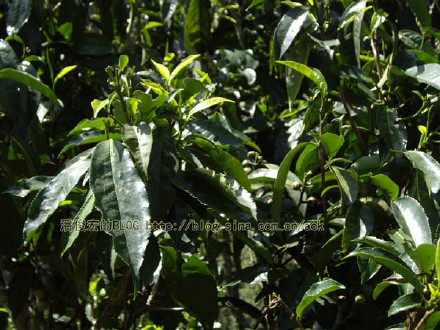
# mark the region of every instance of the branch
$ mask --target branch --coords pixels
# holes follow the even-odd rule
[[[415,329],[416,330],[421,330],[423,326],[427,321],[431,315],[432,315],[438,311],[440,311],[440,307],[436,307],[436,308],[430,310],[426,312],[422,319],[420,321],[417,325]]]
[[[91,330],[97,330],[102,329],[103,325],[112,314],[114,309],[118,304],[121,299],[124,295],[125,290],[128,284],[130,277],[130,269],[128,268],[120,279],[118,284],[114,291],[113,295],[107,303],[104,310],[101,314],[98,319],[92,327]]]

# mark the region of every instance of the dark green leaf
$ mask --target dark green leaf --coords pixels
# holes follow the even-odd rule
[[[77,214],[76,214],[72,220],[68,219],[63,219],[65,222],[66,220],[70,221],[70,230],[61,233],[60,243],[61,245],[61,256],[71,247],[74,242],[78,237],[80,232],[78,229],[77,223],[85,222],[87,216],[93,211],[95,202],[95,197],[90,189],[87,194],[84,202]]]
[[[427,84],[437,89],[440,89],[440,65],[436,63],[427,64],[416,66],[410,68],[405,71],[406,75],[415,78],[418,82]]]
[[[39,92],[48,98],[56,104],[61,105],[55,94],[48,86],[44,84],[38,79],[31,75],[27,73],[8,68],[0,71],[0,79],[10,79],[25,85]]]
[[[185,17],[184,34],[184,41],[187,52],[191,54],[204,53],[211,38],[211,29],[210,6],[210,0],[191,0]]]
[[[275,58],[281,59],[281,58],[288,49],[292,43],[296,36],[300,30],[307,17],[308,12],[307,8],[302,6],[298,6],[289,10],[283,17],[278,24],[275,30],[274,39],[274,52]]]
[[[23,197],[27,196],[30,192],[39,190],[46,186],[54,177],[48,176],[38,176],[27,179],[21,180],[11,187],[3,192],[19,197]]]
[[[70,139],[60,152],[58,156],[58,158],[67,151],[76,146],[95,143],[103,141],[107,139],[107,137],[104,133],[103,131],[88,131],[90,132],[85,132],[77,135]],[[110,132],[109,137],[118,140],[120,140],[121,137],[119,133],[111,133]]]
[[[70,166],[67,167],[56,176],[41,190],[38,193],[31,205],[28,213],[28,217],[24,226],[24,233],[28,242],[31,239],[34,233],[42,224],[46,222],[50,215],[57,209],[60,202],[64,201],[67,196],[79,180],[90,167],[90,155],[93,150],[92,148],[74,158]]]
[[[23,26],[28,20],[31,13],[32,5],[32,0],[14,0],[9,3],[7,16],[6,21],[6,26],[7,34],[10,35],[18,34],[18,33]]]
[[[151,216],[154,221],[160,221],[165,220],[169,209],[174,204],[175,196],[175,192],[171,182],[178,168],[178,161],[175,148],[174,141],[169,129],[166,127],[157,127],[153,134],[153,143],[151,151],[152,157],[150,157],[148,169],[148,183],[147,187],[149,196],[151,212]]]
[[[204,326],[209,328],[217,318],[219,311],[217,299],[217,290],[215,281],[207,266],[200,260],[194,256],[189,257],[180,267],[177,266],[178,260],[176,251],[171,247],[161,247],[163,259],[163,268],[165,279],[171,292],[173,299],[189,313],[198,319]]]
[[[342,243],[344,253],[348,251],[350,247],[354,248],[356,244],[352,244],[352,240],[356,239],[361,238],[367,235],[372,231],[374,224],[374,215],[370,208],[357,201],[352,205],[348,208],[347,213],[344,230],[343,239],[343,245]]]
[[[424,287],[418,278],[413,272],[409,266],[398,257],[392,254],[387,251],[382,250],[373,248],[359,248],[349,254],[346,258],[355,256],[362,257],[370,258],[383,265],[389,268],[399,274],[415,287],[415,289],[421,293],[423,292]]]
[[[143,172],[146,178],[148,174],[148,169],[151,153],[153,142],[153,138],[151,130],[149,126],[145,123],[141,123],[137,126],[123,125],[123,135],[122,137],[124,142],[127,146],[132,154],[136,164]]]
[[[228,153],[216,147],[215,145],[208,141],[200,138],[192,138],[188,140],[188,141],[194,144],[198,147],[219,166],[224,170],[226,174],[238,182],[242,186],[249,191],[251,190],[250,183],[246,173],[243,168],[239,160],[234,157]]]
[[[424,173],[433,193],[437,194],[440,189],[440,165],[433,157],[426,153],[418,151],[405,151],[405,156],[410,160],[414,167],[418,169]]]
[[[119,221],[123,230],[111,230],[110,233],[113,237],[115,250],[130,267],[132,271],[132,276],[136,286],[138,281],[139,273],[150,234],[148,223],[150,218],[149,202],[145,186],[135,166],[127,149],[120,142],[111,139],[100,143],[96,146],[92,156],[90,179],[90,185],[96,199],[96,205],[106,221]],[[138,230],[129,229],[128,222],[138,221]]]
[[[432,242],[431,237],[431,232],[428,219],[423,209],[417,201],[410,197],[401,197],[394,201],[391,206],[391,210],[400,226],[403,230],[405,234],[412,238],[415,247],[425,243],[429,244]]]
[[[389,317],[394,315],[400,312],[407,311],[420,307],[421,299],[420,294],[415,292],[413,293],[412,293],[401,296],[393,302],[388,311],[388,315]]]
[[[332,167],[332,171],[333,171],[338,181],[344,205],[350,205],[354,203],[357,198],[358,192],[359,190],[357,182],[353,178],[351,174],[347,171],[341,168],[336,167]]]
[[[396,125],[397,118],[397,114],[395,110],[389,108],[383,107],[379,107],[377,114],[377,125],[380,133],[384,138],[387,145],[390,149],[401,151],[405,151],[407,142],[407,134],[405,126],[402,122]]]
[[[416,16],[422,26],[430,26],[431,24],[431,17],[428,11],[428,5],[426,1],[424,0],[408,0],[408,1]]]
[[[306,143],[300,143],[286,155],[281,164],[279,168],[278,174],[274,184],[273,193],[273,201],[271,209],[271,214],[274,219],[279,220],[281,215],[281,209],[284,190],[286,182],[290,168],[292,162],[298,152],[308,144]]]
[[[296,309],[297,318],[301,318],[305,308],[317,299],[331,292],[342,289],[345,289],[345,286],[338,282],[331,279],[327,279],[320,282],[313,284],[307,291],[304,295],[302,299]]]

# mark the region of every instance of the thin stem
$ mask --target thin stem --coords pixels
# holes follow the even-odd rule
[[[430,310],[426,312],[422,319],[420,321],[415,328],[415,330],[420,330],[427,321],[431,315],[432,315],[438,311],[440,311],[440,307],[436,307],[436,308]]]

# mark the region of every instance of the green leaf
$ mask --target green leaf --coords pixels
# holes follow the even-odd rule
[[[8,10],[6,20],[6,30],[8,35],[13,35],[17,34],[23,26],[28,20],[30,16],[32,7],[32,0],[15,0],[8,3]]]
[[[340,135],[337,135],[333,133],[323,133],[319,138],[323,143],[325,151],[329,159],[332,159],[337,153],[344,143],[344,137]]]
[[[272,217],[276,220],[280,220],[283,195],[286,182],[290,168],[292,162],[298,152],[309,143],[304,142],[298,144],[295,148],[290,151],[283,160],[279,168],[278,174],[274,184],[273,193],[273,201],[271,209],[271,213]]]
[[[160,221],[165,220],[169,209],[174,204],[175,196],[175,191],[172,186],[171,182],[178,168],[178,162],[174,140],[169,129],[166,127],[157,127],[153,134],[153,142],[151,152],[152,157],[150,157],[148,169],[148,183],[147,187],[149,195],[151,211],[151,216],[154,221]]]
[[[200,57],[200,54],[196,54],[198,55],[191,55],[189,56],[180,63],[179,64],[172,72],[169,78],[169,82],[170,84],[172,80],[178,76],[178,74],[192,62],[199,57]]]
[[[26,196],[33,191],[39,190],[45,187],[54,177],[48,176],[37,176],[27,179],[21,179],[15,184],[9,188],[2,192],[7,193],[22,198]]]
[[[59,153],[58,158],[67,151],[76,146],[95,143],[103,141],[107,139],[107,136],[101,131],[91,131],[89,132],[85,132],[77,135],[71,138]],[[120,138],[120,134],[118,133],[110,133],[108,137],[119,140]]]
[[[315,144],[310,144],[305,147],[303,151],[300,155],[297,161],[295,168],[295,172],[297,176],[303,180],[306,173],[310,171],[312,173],[320,167],[320,164],[318,148]]]
[[[358,265],[358,267],[361,274],[361,284],[363,284],[370,280],[380,270],[381,266],[381,265],[372,259],[359,258],[357,259]]]
[[[250,10],[250,9],[259,5],[265,2],[267,0],[253,0],[251,4],[246,8],[246,11]]]
[[[192,78],[185,78],[183,84],[183,89],[180,94],[181,100],[184,103],[191,103],[191,98],[192,98],[198,95],[198,94],[207,90],[204,83],[198,79]]]
[[[370,208],[364,205],[361,202],[357,201],[347,209],[347,214],[344,229],[343,239],[342,244],[344,254],[349,250],[350,247],[354,248],[356,244],[352,244],[352,240],[356,239],[361,238],[367,235],[372,231],[374,224],[374,215]]]
[[[213,143],[201,138],[193,138],[185,140],[194,144],[198,147],[219,166],[224,170],[226,174],[235,180],[248,191],[251,191],[250,183],[246,173],[243,168],[240,161],[228,153],[219,148],[216,147]]]
[[[165,80],[167,83],[170,79],[170,73],[167,67],[162,64],[158,63],[153,60],[151,60],[154,65],[156,69],[161,75]]]
[[[341,168],[336,167],[332,166],[331,168],[335,175],[339,184],[340,189],[343,200],[344,205],[350,205],[354,203],[357,198],[358,192],[359,190],[357,182],[353,178],[349,172]]]
[[[4,78],[13,80],[17,82],[25,85],[39,92],[48,98],[53,102],[61,106],[60,102],[57,98],[55,93],[48,86],[44,84],[38,79],[31,75],[27,73],[8,68],[0,70],[0,79],[4,79]]]
[[[56,85],[57,81],[63,77],[70,72],[77,68],[77,65],[72,65],[74,66],[68,66],[63,68],[57,75],[54,80],[54,86]]]
[[[433,157],[426,153],[418,151],[405,151],[405,156],[410,160],[414,167],[418,169],[424,173],[433,193],[436,194],[440,191],[440,165]]]
[[[407,134],[405,126],[402,122],[395,124],[397,120],[397,114],[395,110],[381,106],[378,108],[377,117],[377,125],[380,133],[383,137],[387,146],[391,149],[401,151],[405,151],[407,143]]]
[[[343,64],[360,67],[360,51],[361,39],[360,35],[361,31],[363,17],[365,11],[372,7],[366,7],[366,1],[352,2],[346,9],[342,15],[340,22],[338,39],[340,40],[340,47],[339,47],[341,59]]]
[[[121,55],[119,58],[119,68],[122,72],[128,64],[129,62],[129,57],[126,55]]]
[[[381,190],[389,201],[393,201],[397,198],[399,193],[399,189],[398,185],[387,176],[383,174],[377,174],[379,175],[372,176],[372,180],[375,185]]]
[[[413,172],[411,183],[409,187],[408,194],[409,196],[414,198],[418,201],[425,211],[430,223],[430,228],[436,228],[440,223],[440,215],[437,208],[439,208],[437,198],[436,199],[437,194],[432,193],[432,190],[430,185],[425,174],[421,170],[417,169]]]
[[[70,228],[71,230],[61,233],[60,243],[61,247],[61,256],[70,248],[79,235],[80,231],[77,230],[77,225],[75,224],[85,221],[87,216],[93,211],[95,202],[95,198],[91,190],[89,190],[86,196],[85,200],[83,204],[78,212],[71,221]],[[62,219],[66,220],[70,221],[70,219]]]
[[[200,54],[205,53],[209,42],[211,38],[211,29],[210,0],[191,0],[185,16],[184,35],[184,42],[186,50],[190,54]]]
[[[382,283],[378,283],[375,289],[374,288],[373,296],[372,296],[375,301],[379,295],[388,287],[393,284],[386,282],[380,282]]]
[[[195,256],[188,257],[186,261],[178,268],[178,259],[176,251],[171,247],[161,247],[163,259],[163,268],[164,276],[172,295],[173,299],[180,305],[190,314],[198,319],[202,323],[205,328],[211,328],[213,322],[217,319],[219,311],[216,284],[214,278],[206,265]]]
[[[404,262],[398,257],[386,251],[380,249],[372,248],[359,248],[351,253],[345,258],[357,256],[362,257],[370,258],[383,265],[389,268],[399,274],[415,287],[418,292],[423,293],[424,286],[408,265]]]
[[[293,112],[293,103],[295,100],[300,89],[303,79],[304,75],[296,70],[286,66],[286,84],[288,96],[289,106],[289,110]],[[311,47],[310,46],[308,40],[305,36],[295,43],[287,59],[306,65],[309,57]]]
[[[311,68],[303,64],[293,61],[275,61],[280,64],[285,65],[299,72],[311,80],[318,86],[321,91],[326,92],[328,87],[325,79],[321,72],[317,69],[315,68]]]
[[[92,117],[96,118],[100,110],[106,107],[109,103],[110,102],[109,99],[102,100],[94,99],[91,103],[91,105],[93,110],[94,116]]]
[[[383,240],[373,236],[365,236],[365,237],[357,239],[354,241],[358,242],[370,245],[370,246],[384,250],[398,257],[402,254],[401,253],[398,249],[396,249],[395,243],[388,241]]]
[[[195,107],[190,110],[187,116],[186,121],[188,122],[191,117],[196,113],[215,105],[220,104],[218,103],[229,102],[234,103],[234,101],[221,97],[214,97],[202,101],[195,106]]]
[[[90,186],[96,198],[96,206],[106,221],[119,221],[123,230],[112,230],[108,232],[113,236],[115,252],[130,266],[134,282],[137,287],[140,270],[150,234],[148,223],[150,219],[149,202],[146,188],[131,158],[130,154],[119,141],[110,139],[102,142],[96,146],[92,156],[90,178]],[[137,221],[139,225],[137,230],[129,229],[127,222]]]
[[[243,145],[240,139],[234,135],[234,133],[226,128],[219,122],[213,119],[194,118],[186,124],[185,130],[182,136],[185,137],[191,134],[199,134],[203,136],[208,140],[212,142],[217,145],[221,145],[225,146],[229,145],[238,148],[242,147]]]
[[[179,188],[188,192],[192,196],[199,200],[203,204],[216,211],[217,214],[224,214],[232,219],[236,219],[242,222],[249,222],[255,224],[256,214],[256,206],[252,198],[251,194],[244,189],[235,181],[231,179],[227,180],[224,175],[217,174],[213,171],[200,168],[191,172],[179,172],[173,182]]]
[[[424,26],[430,26],[431,24],[431,17],[428,11],[428,5],[426,0],[408,0],[409,3],[417,18],[423,27]]]
[[[80,133],[91,131],[93,129],[104,130],[105,128],[105,122],[108,118],[96,118],[98,119],[91,120],[85,119],[79,122],[75,127],[75,128],[70,131],[67,135],[68,136],[76,135]],[[110,119],[110,123],[114,123],[112,119]]]
[[[419,268],[421,272],[426,273],[430,272],[434,267],[436,258],[436,245],[432,244],[421,244],[415,249],[414,254],[414,259],[412,255],[409,256],[416,262],[416,263]]]
[[[416,79],[419,83],[425,83],[439,90],[440,90],[440,64],[434,63],[427,64],[416,66],[410,68],[405,71],[405,74]]]
[[[152,134],[151,129],[146,123],[141,123],[136,126],[132,126],[125,124],[123,127],[123,133],[122,137],[124,142],[132,154],[135,162],[138,166],[143,172],[146,178],[148,175],[148,169],[151,153],[153,142],[153,138]]]
[[[436,269],[437,279],[440,279],[440,239],[438,239],[437,244],[436,254],[435,261],[435,265]]]
[[[420,294],[416,292],[412,293],[401,296],[393,302],[388,311],[388,317],[392,316],[398,313],[405,311],[409,311],[413,309],[418,308],[420,307],[421,299]]]
[[[431,232],[428,219],[423,209],[417,201],[410,197],[400,197],[391,204],[391,210],[399,225],[401,227],[405,234],[412,238],[415,248],[424,243],[431,244]]]
[[[327,294],[340,289],[345,289],[345,286],[338,282],[331,279],[327,279],[320,282],[314,284],[307,290],[299,304],[296,309],[297,318],[301,318],[304,310],[309,305],[317,299]]]
[[[297,6],[299,7],[292,8],[284,15],[278,24],[275,30],[274,39],[274,53],[276,58],[280,59],[288,49],[299,32],[307,17],[308,12],[307,8],[302,6]]]
[[[63,170],[55,177],[41,190],[38,193],[31,205],[28,213],[28,217],[24,225],[24,234],[28,243],[35,232],[41,225],[45,223],[48,219],[58,207],[60,202],[64,201],[67,196],[90,166],[90,155],[93,149],[91,149],[82,153],[73,159],[70,166],[67,167]]]

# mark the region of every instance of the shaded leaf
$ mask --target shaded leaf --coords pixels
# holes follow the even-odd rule
[[[374,225],[374,215],[370,208],[364,205],[360,202],[356,201],[355,203],[348,208],[347,213],[344,230],[343,239],[343,245],[342,243],[344,253],[349,250],[350,246],[354,248],[356,244],[352,244],[352,240],[357,239],[364,237],[369,234],[372,230]]]
[[[61,247],[61,256],[70,248],[79,235],[80,231],[77,230],[77,225],[75,224],[85,221],[88,215],[93,211],[95,202],[95,198],[93,194],[91,188],[86,195],[85,200],[83,204],[78,212],[71,221],[71,230],[61,233],[60,243]],[[63,220],[68,220],[67,218]]]

